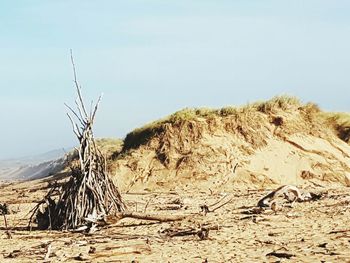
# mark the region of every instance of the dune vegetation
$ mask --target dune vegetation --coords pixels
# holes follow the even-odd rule
[[[123,150],[127,150],[132,148],[136,148],[140,145],[144,144],[153,136],[163,131],[165,124],[175,124],[186,121],[191,121],[203,118],[209,119],[217,117],[226,117],[230,116],[239,119],[245,118],[247,114],[249,114],[258,112],[266,114],[272,114],[277,111],[285,111],[299,109],[303,111],[307,115],[314,118],[317,117],[315,113],[319,114],[320,110],[316,104],[312,103],[303,104],[298,98],[290,96],[277,96],[267,101],[249,103],[241,107],[231,106],[224,107],[220,109],[200,108],[186,108],[176,112],[164,118],[147,124],[128,133],[124,141],[124,145]],[[321,117],[319,121],[323,121],[325,120]]]
[[[338,112],[322,112],[321,115],[335,130],[339,138],[348,143],[350,143],[350,113]]]

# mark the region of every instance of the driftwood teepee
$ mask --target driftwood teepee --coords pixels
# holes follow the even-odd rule
[[[112,215],[125,211],[125,205],[117,188],[108,176],[106,160],[99,150],[96,146],[93,134],[92,128],[101,97],[100,96],[95,106],[91,103],[91,108],[88,112],[84,104],[80,86],[77,80],[76,72],[73,57],[71,56],[74,74],[74,82],[77,93],[76,106],[76,110],[66,105],[72,114],[67,113],[73,127],[73,130],[80,143],[77,149],[79,158],[79,163],[76,167],[72,167],[70,179],[61,187],[53,187],[39,204],[34,208],[30,223],[35,216],[39,229],[74,229],[86,223],[86,218],[96,217],[102,215]]]

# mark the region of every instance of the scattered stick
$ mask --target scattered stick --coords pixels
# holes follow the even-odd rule
[[[274,252],[271,252],[265,255],[269,257],[270,256],[274,256],[280,258],[285,258],[290,259],[291,257],[295,257],[295,255],[293,254],[282,252],[278,252],[272,251]]]
[[[147,208],[150,203],[156,196],[152,196],[154,197],[150,197],[145,205],[143,212],[145,213],[147,209]]]
[[[143,220],[148,220],[153,221],[164,222],[179,221],[184,219],[190,215],[164,215],[145,213],[134,212],[130,212],[124,211],[126,212],[117,213],[113,215],[101,216],[103,217],[97,218],[99,217],[93,218],[86,218],[86,221],[97,224],[102,226],[105,225],[109,225],[117,223],[119,221],[124,218],[131,218]]]
[[[350,232],[350,229],[347,229],[343,230],[335,230],[328,233],[330,234],[334,234],[343,233]]]
[[[161,233],[166,235],[167,237],[186,236],[194,236],[196,235],[202,240],[208,239],[210,230],[219,230],[219,226],[218,225],[216,226],[202,226],[198,228],[177,229],[172,229],[172,228],[164,230]]]
[[[2,206],[0,203],[0,214],[2,214],[4,219],[5,227],[6,231],[5,232],[7,236],[8,239],[12,239],[12,236],[10,230],[9,231],[6,215],[9,214],[9,209],[7,204],[5,202]]]
[[[5,225],[6,231],[5,232],[7,236],[8,239],[12,239],[12,235],[8,227],[6,215],[4,214],[3,214]]]
[[[44,259],[45,261],[49,259],[51,252],[51,245],[50,243],[47,247],[47,252]]]
[[[221,202],[228,196],[224,196],[223,198],[213,204],[209,205],[205,205],[205,204],[200,206],[201,210],[201,211],[205,216],[208,213],[213,212],[217,210],[225,205],[229,203],[233,200],[233,196],[232,196],[226,201],[222,203]]]
[[[96,227],[101,227],[109,225],[113,225],[117,223],[124,218],[130,218],[142,220],[156,221],[161,222],[166,222],[179,221],[184,219],[188,217],[188,215],[164,215],[145,213],[124,211],[124,212],[117,213],[110,215],[90,215],[85,218],[85,224],[83,224],[79,227],[73,230],[73,232],[86,232],[92,234],[99,229]]]
[[[182,208],[182,205],[174,204],[164,204],[166,205],[162,205],[156,206],[157,211],[158,210],[178,210]]]

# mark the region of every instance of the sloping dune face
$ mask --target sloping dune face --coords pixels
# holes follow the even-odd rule
[[[316,105],[312,104],[301,104],[297,99],[288,97],[277,97],[269,101],[249,105],[239,108],[229,107],[218,110],[198,109],[187,109],[178,112],[162,120],[152,123],[134,131],[125,138],[123,151],[114,154],[114,160],[111,164],[111,169],[116,176],[118,185],[124,190],[130,190],[171,188],[230,189],[234,187],[253,188],[264,188],[284,184],[307,185],[341,185],[350,186],[350,146],[339,138],[334,129],[326,120]]]

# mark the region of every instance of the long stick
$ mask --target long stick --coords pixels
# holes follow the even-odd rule
[[[86,218],[86,221],[91,221],[91,222],[103,225],[108,225],[117,223],[120,220],[124,218],[131,218],[143,220],[148,220],[162,222],[179,221],[184,219],[188,217],[190,215],[164,215],[145,213],[134,212],[130,212],[126,211],[127,212],[123,212],[117,213],[113,215],[108,215],[106,216],[102,219]]]
[[[71,62],[73,67],[74,81],[77,91],[79,100],[83,111],[86,118],[88,117],[87,111],[86,111],[82,97],[81,90],[81,86],[80,88],[79,84],[77,80],[77,77],[75,65],[74,61],[73,54],[72,50],[70,50],[71,56]]]
[[[5,224],[6,232],[6,233],[9,239],[10,238],[11,240],[12,236],[8,228],[8,226],[6,216],[7,215],[3,214]]]

